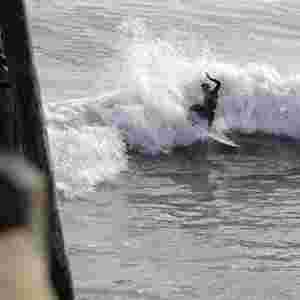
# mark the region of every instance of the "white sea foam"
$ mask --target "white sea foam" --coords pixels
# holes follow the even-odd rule
[[[135,20],[134,22],[126,22],[119,27],[124,39],[122,46],[122,71],[119,78],[120,89],[106,93],[94,98],[73,99],[65,102],[48,104],[46,108],[48,124],[58,180],[64,183],[63,189],[72,194],[90,190],[99,182],[109,179],[126,168],[127,158],[124,139],[129,149],[155,155],[162,152],[169,153],[174,147],[187,145],[207,138],[207,129],[205,125],[192,126],[188,112],[189,105],[202,102],[200,83],[206,80],[205,71],[222,81],[222,87],[215,125],[224,130],[237,130],[244,133],[262,132],[271,134],[288,136],[296,139],[300,139],[300,122],[298,117],[300,112],[299,96],[300,92],[300,74],[283,75],[272,66],[253,63],[242,65],[223,61],[205,46],[197,57],[189,57],[182,47],[178,47],[169,41],[154,37],[147,29],[143,22]]]
[[[188,107],[192,104],[201,102],[203,97],[200,86],[201,82],[206,81],[205,71],[222,81],[222,87],[217,115],[216,126],[224,130],[234,129],[246,133],[259,131],[277,135],[284,135],[300,139],[299,127],[297,115],[299,110],[298,97],[300,90],[300,74],[282,75],[273,66],[254,63],[243,65],[222,61],[207,47],[201,49],[199,56],[190,58],[182,47],[177,47],[168,41],[154,37],[152,33],[148,31],[144,23],[136,20],[124,22],[120,28],[125,37],[126,42],[123,51],[123,72],[121,76],[121,84],[132,92],[119,96],[118,103],[111,112],[109,122],[123,131],[129,144],[143,151],[153,153],[169,150],[176,146],[194,142],[198,139],[204,138],[205,130],[196,133],[188,118]]]
[[[50,144],[54,161],[55,170],[58,188],[64,192],[67,196],[79,196],[85,193],[93,191],[96,185],[105,181],[111,181],[122,171],[127,169],[127,157],[125,144],[118,130],[111,127],[102,126],[97,122],[97,126],[93,126],[84,120],[82,110],[74,109],[74,105],[66,104],[61,105],[48,108],[47,114],[50,119],[48,125],[48,129],[50,140]]]

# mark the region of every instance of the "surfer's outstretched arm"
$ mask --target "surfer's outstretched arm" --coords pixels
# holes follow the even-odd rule
[[[216,85],[213,91],[216,92],[218,92],[221,86],[221,82],[220,81],[216,79],[211,77],[207,72],[206,74],[207,78],[215,83]]]

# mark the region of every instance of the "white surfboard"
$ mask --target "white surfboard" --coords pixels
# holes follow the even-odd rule
[[[208,124],[208,120],[205,118],[200,117],[198,113],[191,111],[190,114],[190,119],[192,122],[194,127],[197,126],[204,130],[204,131],[208,132],[207,137],[208,135],[208,138],[214,141],[230,147],[236,148],[241,147],[233,141],[223,133],[214,129],[210,129],[209,131]]]
[[[211,131],[208,133],[208,137],[213,140],[220,143],[225,145],[228,146],[235,148],[237,148],[241,147],[225,135],[223,133],[215,131]]]

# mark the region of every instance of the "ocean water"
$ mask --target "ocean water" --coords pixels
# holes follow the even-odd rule
[[[251,1],[235,0],[172,0],[115,0],[50,0],[45,3],[38,0],[27,0],[27,4],[37,67],[40,79],[57,185],[61,199],[59,205],[78,299],[297,299],[300,291],[300,140],[300,20],[300,4],[295,0],[255,0]],[[203,101],[199,83],[205,81],[205,71],[221,80],[222,88],[215,127],[231,135],[241,148],[234,150],[207,142],[207,130],[203,126],[193,127],[187,113],[189,105]]]

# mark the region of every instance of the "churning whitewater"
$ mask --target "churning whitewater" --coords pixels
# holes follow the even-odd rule
[[[95,184],[111,178],[127,168],[127,151],[132,150],[153,155],[164,153],[172,154],[172,150],[178,146],[187,146],[198,141],[204,141],[207,137],[207,130],[205,126],[192,126],[187,111],[191,105],[202,101],[200,83],[205,81],[205,72],[209,72],[223,82],[215,126],[220,130],[227,131],[232,130],[246,134],[262,133],[292,138],[296,140],[300,138],[300,104],[298,100],[300,89],[300,74],[282,75],[272,66],[253,62],[246,65],[241,65],[220,60],[217,54],[210,50],[206,42],[198,56],[189,57],[183,47],[154,36],[140,19],[122,23],[118,29],[123,33],[120,73],[118,80],[119,88],[92,98],[73,99],[57,103],[47,103],[46,112],[57,174],[61,188],[73,193],[90,191]]]

